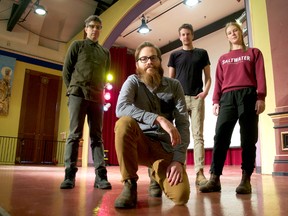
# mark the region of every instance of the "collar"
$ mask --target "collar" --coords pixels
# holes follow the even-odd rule
[[[95,42],[88,38],[85,39],[89,45],[96,46],[99,44],[98,41]]]

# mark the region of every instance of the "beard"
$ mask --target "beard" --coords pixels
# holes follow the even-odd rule
[[[164,73],[164,71],[161,65],[159,67],[153,66],[148,66],[143,69],[141,68],[137,68],[136,72],[139,77],[140,80],[147,86],[153,90],[159,87],[162,78]]]

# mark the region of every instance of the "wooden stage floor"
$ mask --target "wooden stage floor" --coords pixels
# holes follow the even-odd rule
[[[161,215],[170,216],[186,216],[190,215],[205,216],[241,216],[245,215],[250,216],[277,216],[288,215],[288,176],[282,176],[262,175],[254,173],[252,177],[252,195],[236,195],[235,190],[239,183],[241,178],[241,173],[240,166],[225,166],[223,174],[221,177],[222,192],[204,194],[198,191],[194,184],[195,178],[194,166],[188,166],[187,170],[190,182],[191,192],[189,201],[186,206],[174,206],[173,202],[168,199],[163,194],[162,198],[152,198],[148,196],[148,191],[149,180],[146,167],[139,166],[138,197],[138,201],[137,208],[126,210],[114,209],[114,200],[119,195],[122,190],[122,185],[118,166],[107,166],[108,178],[112,185],[112,190],[102,190],[93,188],[94,180],[94,170],[92,167],[84,168],[79,168],[76,179],[76,187],[71,190],[60,190],[59,188],[64,176],[64,167],[38,166],[12,166],[0,165],[0,216],[26,216],[30,215],[41,216],[94,216],[135,215],[156,216]],[[208,165],[205,169],[206,177],[209,177],[208,170]]]

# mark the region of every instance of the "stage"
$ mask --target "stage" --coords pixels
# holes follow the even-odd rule
[[[252,176],[252,195],[236,195],[235,190],[240,182],[241,176],[241,171],[240,166],[225,166],[223,174],[221,177],[222,192],[204,194],[198,191],[194,184],[195,178],[194,166],[190,165],[187,166],[191,192],[189,201],[186,206],[174,206],[173,202],[166,198],[164,194],[159,198],[152,198],[148,196],[148,190],[149,180],[146,167],[139,166],[138,197],[138,201],[137,208],[128,210],[120,210],[114,208],[114,201],[122,190],[122,184],[118,166],[107,166],[108,178],[112,185],[112,190],[101,190],[93,187],[95,175],[92,167],[84,168],[80,167],[77,173],[76,182],[76,187],[71,190],[60,190],[59,187],[64,177],[64,167],[46,166],[14,166],[0,165],[0,216],[26,216],[30,215],[41,216],[81,216],[98,215],[102,216],[125,215],[137,215],[154,216],[158,215],[177,216],[200,215],[238,216],[246,215],[250,216],[275,215],[287,215],[288,209],[288,177],[282,176],[262,175],[254,173]],[[209,178],[208,170],[210,166],[205,166],[205,175]]]

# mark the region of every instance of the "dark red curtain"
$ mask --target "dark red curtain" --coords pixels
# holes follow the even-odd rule
[[[107,156],[109,165],[118,165],[118,162],[115,150],[115,146],[114,142],[115,138],[114,129],[115,123],[117,119],[115,112],[116,105],[120,89],[123,83],[130,74],[134,74],[136,66],[135,65],[134,55],[127,53],[127,48],[119,47],[110,47],[111,61],[111,67],[110,71],[114,78],[111,84],[113,85],[113,89],[111,90],[112,96],[109,102],[111,106],[108,111],[104,112],[103,135],[105,150],[108,150]]]
[[[242,159],[241,155],[242,151],[242,149],[237,147],[234,148],[229,148],[225,162],[225,165],[241,165]],[[208,148],[210,149],[205,149],[205,165],[210,165],[212,161],[212,157],[213,149],[212,149]],[[189,149],[187,153],[187,165],[194,165],[194,156],[193,149]]]

